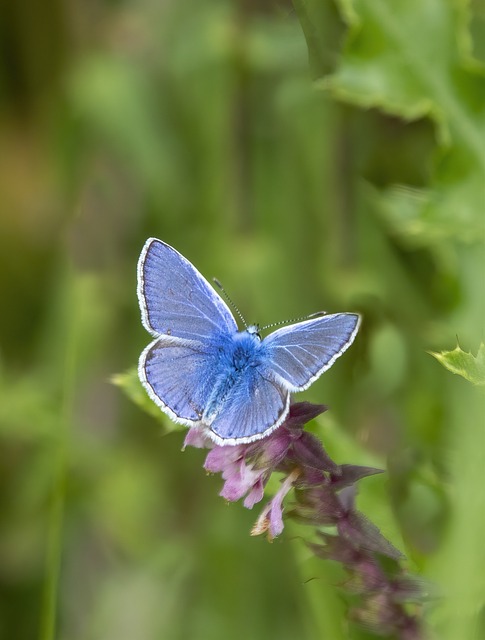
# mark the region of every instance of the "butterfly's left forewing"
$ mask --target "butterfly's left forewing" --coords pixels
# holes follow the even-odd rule
[[[291,392],[301,391],[307,388],[325,371],[332,366],[335,361],[352,343],[359,328],[360,318],[357,314],[349,313],[338,313],[340,314],[327,315],[297,323],[277,330],[264,339],[265,344],[272,371]]]
[[[197,340],[203,343],[215,336],[222,334],[228,335],[237,331],[237,325],[230,311],[225,303],[207,281],[189,261],[171,246],[151,237],[145,244],[138,263],[138,295],[144,327],[154,335],[166,335],[191,340]]]

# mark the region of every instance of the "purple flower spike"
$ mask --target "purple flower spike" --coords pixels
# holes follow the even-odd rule
[[[383,472],[376,468],[347,464],[338,465],[329,457],[318,437],[304,430],[306,423],[326,410],[325,406],[303,402],[291,405],[289,413],[283,424],[267,437],[249,444],[218,446],[208,439],[201,430],[194,428],[188,431],[184,445],[208,449],[204,467],[209,473],[221,473],[224,483],[219,495],[232,502],[242,499],[245,508],[251,508],[263,499],[266,485],[274,471],[284,476],[279,490],[264,506],[251,532],[254,536],[266,533],[269,541],[280,535],[284,528],[284,500],[293,488],[294,503],[285,515],[307,525],[316,527],[317,542],[307,543],[317,557],[338,562],[344,567],[348,576],[342,586],[360,603],[350,611],[351,618],[379,635],[404,640],[424,640],[419,606],[425,598],[425,591],[418,580],[408,575],[401,565],[402,555],[355,506],[356,485],[362,478]]]

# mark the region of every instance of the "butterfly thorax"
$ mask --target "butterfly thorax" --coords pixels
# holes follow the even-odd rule
[[[219,358],[219,369],[204,415],[204,421],[209,423],[219,412],[231,390],[247,378],[249,369],[255,369],[260,366],[263,353],[262,343],[259,335],[245,330],[234,334],[220,349]]]
[[[232,353],[229,357],[229,359],[235,372],[242,371],[248,367],[257,364],[261,341],[258,334],[249,332],[248,330],[236,333],[234,337]]]

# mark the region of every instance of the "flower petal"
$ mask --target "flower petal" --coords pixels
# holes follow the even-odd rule
[[[182,449],[183,451],[187,446],[191,446],[197,448],[210,448],[211,442],[209,438],[205,436],[203,430],[197,427],[193,427],[188,430],[186,435]]]
[[[298,462],[304,466],[320,470],[330,471],[337,474],[339,470],[338,466],[328,455],[319,440],[312,434],[308,432],[303,432],[299,438],[293,441],[293,451]]]
[[[216,446],[210,450],[204,463],[204,468],[211,473],[222,472],[233,464],[238,460],[243,459],[244,453],[244,445],[240,445],[236,446]]]
[[[284,424],[287,428],[292,429],[301,427],[308,422],[327,410],[329,408],[325,405],[320,405],[307,402],[291,403],[289,414]]]
[[[263,476],[260,476],[256,483],[252,487],[246,497],[243,504],[246,508],[250,509],[257,503],[261,501],[264,495],[264,490],[265,482]]]

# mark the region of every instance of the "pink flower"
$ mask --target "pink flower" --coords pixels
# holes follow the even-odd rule
[[[253,536],[262,534],[268,531],[268,537],[272,539],[281,534],[284,528],[283,519],[283,500],[292,487],[294,482],[300,473],[296,468],[282,483],[280,488],[273,498],[267,503],[257,520],[251,532]]]
[[[195,427],[191,427],[188,431],[184,441],[183,449],[184,451],[187,446],[191,446],[195,448],[210,448],[210,444],[211,442],[208,437],[206,437],[201,429]]]
[[[249,509],[262,499],[265,485],[269,476],[267,469],[255,469],[252,464],[247,464],[245,458],[247,445],[238,445],[236,446],[214,446],[207,456],[204,465],[205,470],[213,473],[220,472],[225,483],[219,495],[232,502],[236,501],[245,496],[244,505]]]

